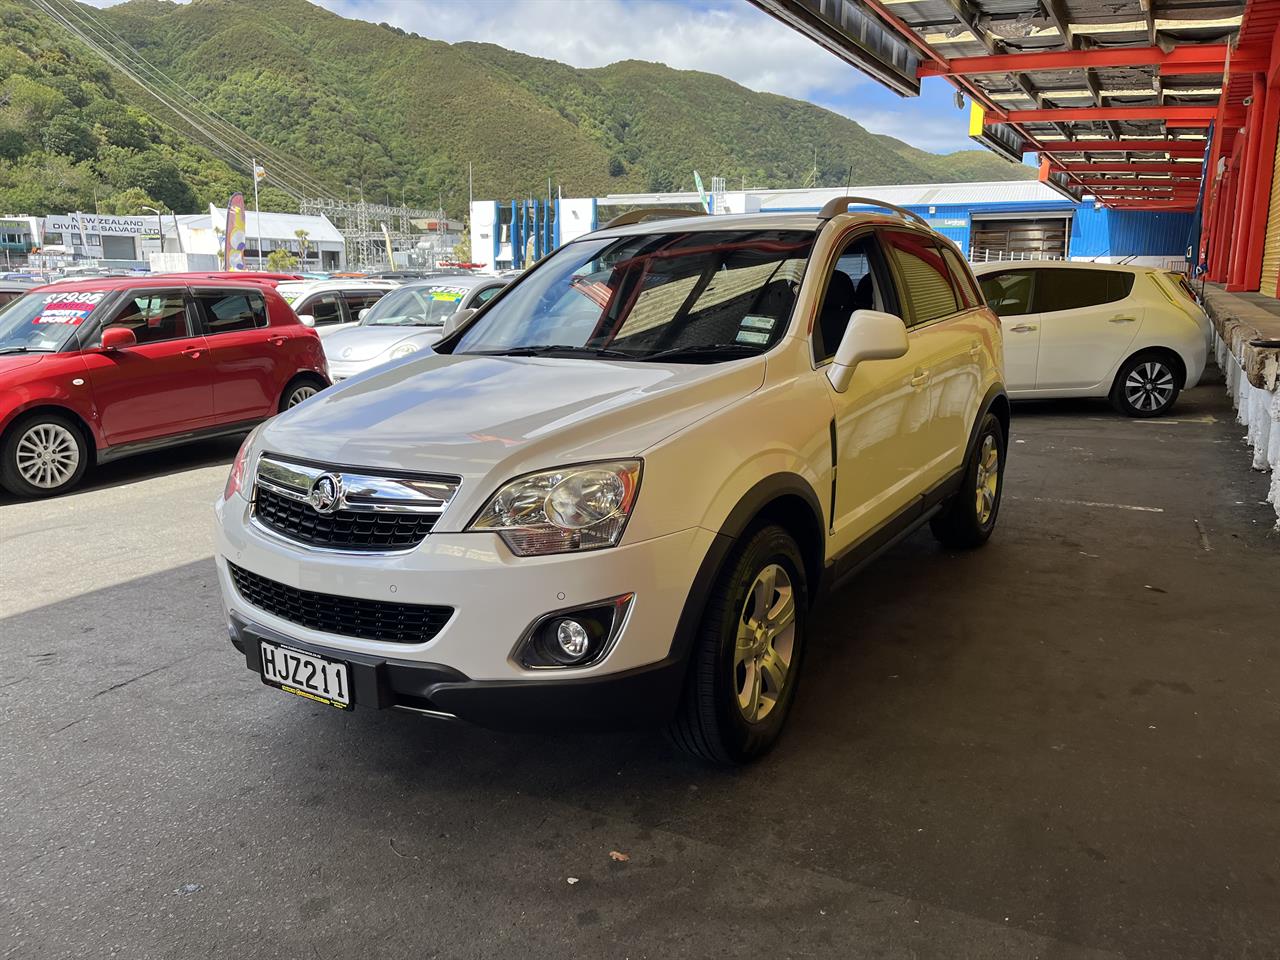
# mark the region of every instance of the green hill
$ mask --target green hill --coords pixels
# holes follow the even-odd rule
[[[96,18],[166,76],[179,80],[200,105],[282,153],[284,159],[266,162],[269,180],[284,173],[319,184],[331,195],[411,202],[462,211],[467,191],[467,163],[473,163],[476,196],[505,198],[545,193],[548,177],[573,196],[642,190],[692,189],[692,170],[759,187],[799,186],[817,161],[819,185],[852,181],[865,184],[1026,178],[1035,172],[978,150],[938,156],[868,131],[845,117],[803,102],[748,90],[724,78],[633,60],[587,71],[480,43],[445,44],[383,25],[344,19],[302,0],[194,0],[188,4],[133,0],[106,10],[79,7],[75,16]],[[184,212],[250,188],[247,166],[87,49],[28,0],[0,0],[0,111],[0,211],[38,213],[79,208],[132,212],[148,197]],[[263,205],[288,210],[294,205],[283,192],[267,189]]]

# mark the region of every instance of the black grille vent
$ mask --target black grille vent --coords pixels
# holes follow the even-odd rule
[[[345,597],[297,589],[250,572],[233,564],[228,564],[236,588],[245,601],[280,618],[314,630],[362,639],[409,644],[423,643],[433,638],[448,621],[454,611],[452,607],[385,602]]]
[[[355,551],[380,551],[408,549],[421,543],[433,528],[438,514],[376,513],[339,510],[331,514],[321,514],[306,503],[278,494],[259,483],[255,496],[255,516],[264,526],[293,540],[314,546]]]

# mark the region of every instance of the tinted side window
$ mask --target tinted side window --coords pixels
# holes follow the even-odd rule
[[[470,305],[471,308],[477,308],[487,302],[499,293],[502,287],[498,286],[494,286],[482,290],[475,295]]]
[[[295,311],[299,314],[310,314],[313,318],[317,327],[336,324],[343,322],[340,304],[336,295],[331,294],[314,297]]]
[[[983,275],[980,279],[981,288],[988,304],[997,315],[1002,317],[1024,315],[1032,312],[1032,301],[1037,271],[1022,270]]]
[[[256,291],[236,290],[206,290],[196,292],[194,296],[202,311],[207,333],[211,335],[237,331],[250,330],[269,325],[264,297]]]
[[[885,231],[884,238],[898,269],[903,287],[901,293],[908,310],[907,322],[909,326],[926,322],[955,313],[958,309],[958,302],[949,272],[938,249],[929,236],[897,231]]]
[[[885,309],[885,301],[878,287],[875,268],[881,254],[874,234],[866,234],[850,241],[840,255],[829,278],[823,300],[814,324],[813,340],[814,356],[818,363],[831,358],[838,348],[853,312],[860,309]]]
[[[1050,312],[1084,308],[1124,300],[1132,290],[1134,275],[1127,272],[1069,268],[1038,270],[1033,312]]]
[[[0,291],[0,307],[1,307],[14,300],[19,298],[22,294],[17,292],[5,291]]]
[[[943,257],[950,271],[962,305],[968,309],[980,305],[981,300],[973,283],[972,276],[967,266],[955,251],[948,247],[940,245]]]
[[[112,327],[123,327],[132,330],[139,344],[153,343],[182,338],[189,335],[185,296],[182,290],[143,290],[130,295],[103,325],[103,330]]]
[[[379,301],[385,293],[382,292],[361,292],[357,293],[348,293],[344,295],[351,321],[358,320],[360,311],[371,307]]]

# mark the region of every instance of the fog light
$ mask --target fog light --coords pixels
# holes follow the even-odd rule
[[[572,619],[559,620],[556,630],[557,641],[560,648],[566,655],[574,660],[580,659],[587,654],[590,644],[590,637],[583,625]]]
[[[517,645],[513,657],[522,667],[535,669],[585,667],[598,662],[608,653],[622,626],[633,597],[629,594],[603,601],[547,614],[533,623]]]

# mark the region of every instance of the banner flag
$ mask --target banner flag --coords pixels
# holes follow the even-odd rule
[[[229,271],[245,270],[246,228],[245,208],[243,194],[237,193],[230,198],[228,205],[224,244],[224,268]]]

